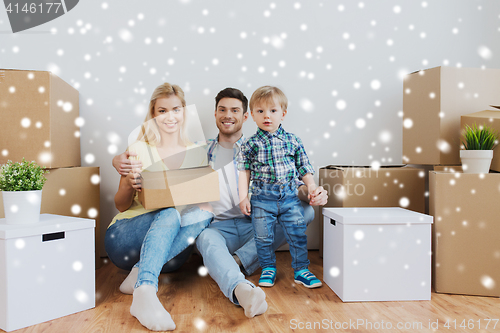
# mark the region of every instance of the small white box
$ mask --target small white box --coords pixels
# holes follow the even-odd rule
[[[7,225],[4,219],[0,219],[0,328],[8,332],[61,317],[95,307],[94,220],[48,214],[42,214],[38,223],[18,225]]]
[[[431,225],[434,219],[430,216],[400,208],[376,208],[324,208],[324,239],[323,278],[325,282],[339,297],[344,302],[375,301],[431,300]]]

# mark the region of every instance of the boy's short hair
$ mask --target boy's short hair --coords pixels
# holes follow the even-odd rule
[[[254,91],[251,97],[250,102],[250,110],[252,110],[255,105],[263,101],[268,102],[274,98],[275,98],[280,105],[283,110],[287,110],[288,101],[286,96],[279,88],[271,86],[263,86]]]
[[[243,113],[247,113],[248,104],[248,100],[244,94],[239,90],[235,88],[225,88],[219,92],[215,98],[216,104],[216,109],[217,109],[219,101],[224,98],[234,98],[240,100],[242,103],[243,109]]]

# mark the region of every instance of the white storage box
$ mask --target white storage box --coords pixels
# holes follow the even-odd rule
[[[324,208],[324,237],[323,280],[344,302],[371,301],[431,300],[431,227],[433,217],[400,208]]]
[[[39,223],[18,225],[7,225],[4,219],[0,219],[0,328],[8,332],[78,312],[95,307],[94,220],[47,214],[41,214]]]

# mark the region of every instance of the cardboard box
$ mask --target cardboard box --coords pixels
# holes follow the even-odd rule
[[[500,69],[480,69],[470,68],[436,67],[407,75],[404,82],[403,110],[404,114],[403,125],[403,162],[409,164],[440,165],[447,165],[460,164],[459,150],[460,144],[460,116],[479,110],[484,110],[492,103],[498,100],[498,88],[500,84]]]
[[[421,213],[425,213],[425,178],[426,174],[423,169],[400,166],[388,166],[375,170],[369,167],[358,167],[328,166],[319,169],[319,183],[328,193],[328,203],[323,207],[401,207]],[[318,214],[318,222],[320,226],[320,257],[323,252],[323,230],[322,215]]]
[[[44,186],[42,192],[41,214],[45,213],[84,218],[90,218],[95,220],[96,228],[95,236],[96,238],[96,267],[100,268],[100,254],[99,250],[100,232],[100,184],[99,167],[78,167],[74,168],[67,168],[51,169],[49,174],[45,174],[47,181]],[[0,190],[0,218],[4,218],[4,212],[2,194]]]
[[[49,168],[81,166],[80,151],[80,129],[75,122],[79,116],[79,98],[78,91],[51,72],[20,70],[0,69],[0,113],[3,125],[0,134],[0,164],[4,164],[9,160],[16,162],[21,161],[23,157],[30,161],[36,161],[39,165]]]
[[[371,301],[406,301],[431,299],[431,231],[432,217],[400,208],[324,208],[324,241],[323,278],[325,282],[339,297],[344,302]]]
[[[446,172],[455,173],[453,172],[458,172],[462,173],[463,172],[462,167],[461,165],[448,166],[440,165],[438,166],[434,166],[434,171]]]
[[[465,124],[471,126],[475,123],[479,126],[489,126],[499,134],[500,134],[500,111],[487,110],[478,112],[465,115],[461,117],[461,128],[462,132],[465,128]],[[490,169],[499,172],[500,170],[500,146],[498,145],[494,150],[492,163],[491,164]]]
[[[142,190],[139,194],[139,200],[145,209],[151,209],[169,207],[208,202],[220,200],[218,173],[209,166],[194,168],[163,171],[146,171],[142,172]]]
[[[433,283],[436,292],[443,293],[489,296],[500,296],[500,225],[499,221],[500,211],[500,174],[492,173],[483,175],[430,171],[430,214],[434,216],[433,245]]]
[[[57,318],[95,307],[94,231],[94,220],[46,214],[42,214],[38,223],[18,225],[7,225],[4,219],[0,219],[0,328],[6,331],[11,331]]]

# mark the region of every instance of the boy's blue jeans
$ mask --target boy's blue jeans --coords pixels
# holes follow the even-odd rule
[[[196,238],[210,223],[213,217],[212,213],[195,208],[187,209],[180,215],[175,208],[167,208],[140,215],[130,219],[117,220],[107,231],[105,238],[105,247],[111,261],[120,268],[131,269],[134,263],[139,267],[139,272],[136,287],[143,284],[151,285],[157,288],[159,274],[163,267],[170,264],[169,271],[174,270],[182,265],[189,257],[190,251],[184,252],[194,242]],[[185,225],[181,228],[181,219]]]
[[[307,246],[307,237],[305,233],[307,226],[304,220],[303,208],[299,199],[297,187],[294,181],[284,184],[267,184],[259,181],[252,183],[251,210],[252,222],[254,229],[257,252],[262,269],[269,267],[276,267],[276,259],[273,247],[274,237],[274,228],[276,223],[280,224],[284,232],[285,237],[289,245],[290,251],[292,258],[292,268],[296,271],[307,268],[309,264]]]

